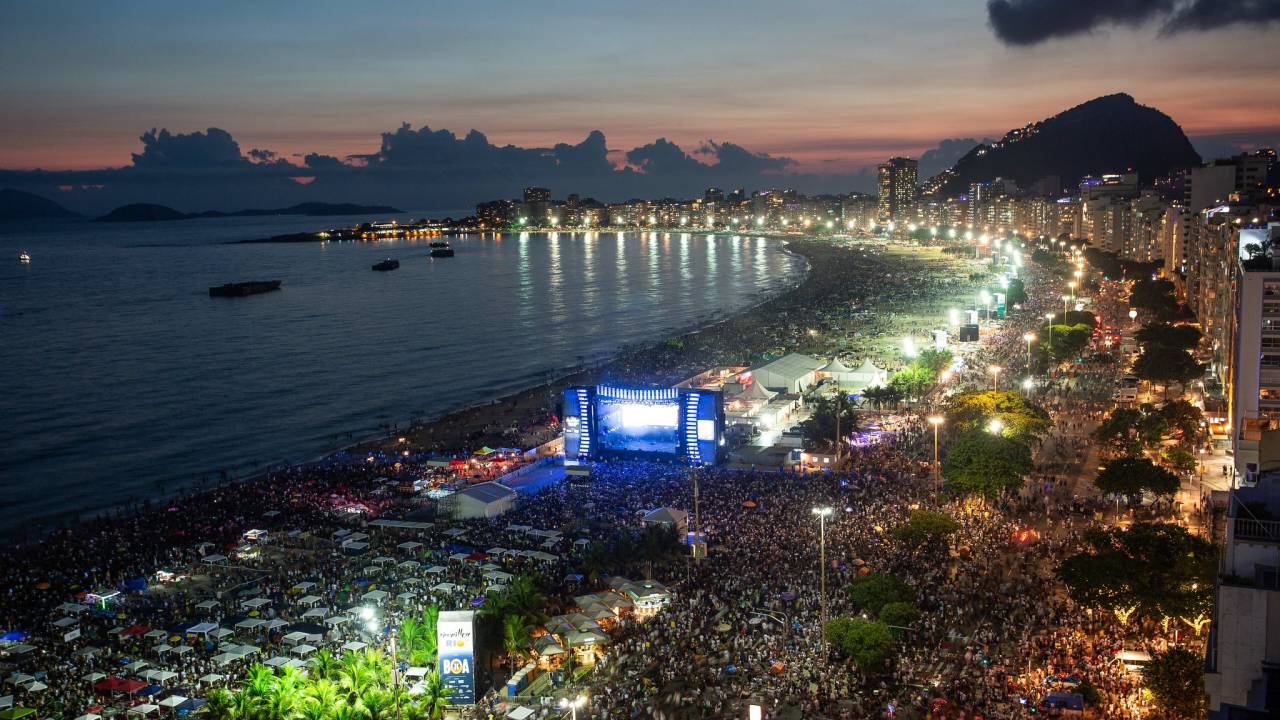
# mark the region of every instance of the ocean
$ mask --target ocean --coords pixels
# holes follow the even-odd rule
[[[773,240],[747,236],[668,233],[483,233],[453,238],[455,258],[432,259],[425,240],[366,243],[235,244],[239,240],[352,224],[369,218],[271,217],[114,224],[71,221],[0,225],[0,532],[8,535],[190,486],[224,472],[239,476],[273,463],[302,461],[415,416],[429,418],[539,384],[575,366],[604,359],[625,346],[657,341],[762,300],[800,281],[805,265]],[[211,285],[254,279],[280,279],[281,291],[238,299],[209,298]],[[401,261],[399,270],[375,273],[370,266],[387,257]],[[26,266],[17,259],[23,249],[33,257]]]

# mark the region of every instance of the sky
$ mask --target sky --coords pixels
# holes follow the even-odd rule
[[[1280,114],[1274,93],[1280,79],[1280,0],[967,0],[920,0],[676,2],[545,1],[391,2],[80,2],[0,0],[0,169],[91,170],[131,166],[144,132],[157,127],[178,135],[217,128],[229,133],[243,153],[265,149],[273,160],[303,166],[308,153],[340,159],[378,153],[385,134],[400,127],[446,129],[461,138],[475,128],[494,146],[540,148],[581,143],[594,129],[602,132],[614,166],[630,165],[627,152],[664,137],[702,163],[716,155],[695,152],[710,141],[785,160],[787,172],[846,179],[894,154],[919,155],[946,138],[985,139],[1104,94],[1124,91],[1172,116],[1201,148],[1280,142]]]

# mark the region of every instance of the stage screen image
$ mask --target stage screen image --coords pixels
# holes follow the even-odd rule
[[[601,450],[643,453],[658,453],[674,455],[679,451],[679,398],[649,400],[629,399],[597,396],[598,443]]]

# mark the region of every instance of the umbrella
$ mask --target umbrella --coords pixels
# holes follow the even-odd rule
[[[747,500],[742,503],[742,507],[749,509],[753,509],[757,507],[757,503],[752,500]]]

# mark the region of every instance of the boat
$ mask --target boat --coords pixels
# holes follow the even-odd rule
[[[281,281],[277,280],[253,281],[230,283],[219,286],[209,287],[209,297],[242,297],[279,290],[281,286]]]
[[[443,247],[433,247],[430,253],[431,257],[435,258],[452,257],[454,256],[454,251],[446,242]]]
[[[400,267],[400,264],[398,260],[388,258],[372,266],[373,271],[388,271],[396,269]]]
[[[446,241],[434,241],[429,244],[429,248],[449,248],[450,244]]]
[[[26,264],[30,264],[31,260],[31,257],[26,251],[22,251],[19,255],[19,259],[21,263]]]

